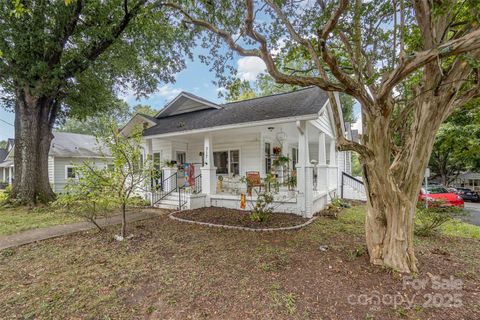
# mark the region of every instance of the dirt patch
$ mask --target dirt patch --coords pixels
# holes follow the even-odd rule
[[[258,229],[269,228],[275,228],[288,227],[300,225],[308,221],[309,220],[293,214],[283,213],[274,213],[270,215],[266,221],[260,222],[251,221],[249,217],[249,211],[245,211],[233,209],[216,207],[206,207],[197,209],[183,211],[175,213],[175,217],[188,220],[215,224],[220,225],[243,227]]]
[[[129,224],[127,232],[135,234],[131,240],[120,242],[112,240],[118,226],[101,233],[94,230],[56,239],[39,242],[6,251],[0,251],[0,319],[251,319],[336,319],[340,320],[439,319],[480,320],[480,241],[440,236],[429,238],[416,238],[415,246],[420,272],[414,279],[387,269],[372,266],[365,251],[363,208],[351,208],[340,214],[337,220],[320,217],[307,227],[296,232],[261,233],[219,229],[179,223],[163,215],[153,219]],[[460,280],[462,285],[453,290],[432,288],[432,277]],[[461,306],[447,306],[454,294],[459,296]],[[407,303],[393,304],[401,297],[415,301],[411,306]],[[424,283],[426,288],[414,289]],[[384,299],[377,304],[377,297]]]

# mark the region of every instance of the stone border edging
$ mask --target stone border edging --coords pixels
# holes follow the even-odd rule
[[[195,224],[215,228],[232,229],[245,231],[262,232],[286,231],[293,230],[297,230],[305,227],[314,222],[317,218],[317,216],[314,216],[304,223],[299,225],[291,226],[287,227],[271,228],[253,228],[236,226],[224,225],[217,224],[205,222],[196,221],[175,217],[174,214],[181,211],[174,211],[168,215],[170,219],[177,221],[191,224]]]

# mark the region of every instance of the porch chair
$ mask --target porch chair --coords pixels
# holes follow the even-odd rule
[[[261,181],[260,172],[258,171],[250,171],[246,172],[246,178],[248,182],[249,187],[248,185],[249,192],[247,193],[251,194],[251,189],[255,187],[259,187],[259,192],[261,192],[262,188],[262,186],[264,186],[263,182]]]

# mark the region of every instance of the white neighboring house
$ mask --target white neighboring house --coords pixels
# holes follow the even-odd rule
[[[336,132],[333,124],[332,111],[325,92],[316,87],[310,87],[292,92],[222,104],[216,104],[184,91],[171,101],[154,117],[136,114],[122,130],[126,136],[136,124],[144,126],[143,138],[145,157],[153,159],[163,174],[151,181],[151,192],[145,194],[154,206],[185,209],[212,206],[241,208],[241,195],[246,193],[247,187],[242,178],[249,174],[259,175],[263,181],[269,171],[274,171],[278,181],[283,183],[292,175],[296,175],[298,181],[292,192],[283,184],[275,197],[275,211],[293,213],[308,217],[321,210],[333,196],[339,195],[339,185],[343,171],[351,172],[351,152],[337,152],[335,142],[337,135],[347,135],[349,131]],[[194,168],[189,187],[185,187],[185,173],[174,168],[162,166],[163,161],[173,161],[179,164],[187,164]],[[289,158],[288,169],[273,168],[272,163],[279,155],[274,153],[279,150]],[[247,197],[247,210],[256,199],[256,191]],[[338,106],[340,102],[336,93]]]
[[[75,167],[87,161],[99,166],[103,166],[107,165],[103,155],[108,153],[104,148],[100,148],[96,138],[93,136],[81,134],[53,131],[54,138],[51,143],[51,147],[49,153],[48,164],[49,178],[53,191],[61,194],[69,179],[75,179]],[[0,164],[0,180],[11,184],[14,177],[14,163],[13,165],[14,150],[13,139],[12,143],[8,145],[7,155]]]

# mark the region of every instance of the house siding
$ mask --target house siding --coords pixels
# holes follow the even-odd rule
[[[52,168],[53,178],[49,175],[50,180],[53,180],[53,191],[57,193],[61,193],[64,189],[68,182],[65,175],[66,166],[77,165],[81,165],[87,161],[91,161],[95,163],[95,166],[104,167],[106,163],[104,159],[86,158],[65,158],[55,157],[52,162],[53,164]]]

